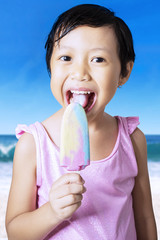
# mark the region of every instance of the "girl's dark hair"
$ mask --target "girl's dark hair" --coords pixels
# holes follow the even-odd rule
[[[66,11],[59,16],[55,22],[49,34],[45,45],[46,51],[46,59],[47,67],[49,74],[51,73],[50,62],[53,49],[55,42],[59,41],[62,38],[68,33],[79,26],[84,26],[82,25],[93,27],[110,26],[114,31],[117,39],[118,47],[118,53],[121,64],[121,73],[124,78],[127,73],[126,64],[130,61],[134,62],[135,58],[135,54],[133,46],[133,42],[132,35],[128,27],[124,21],[120,18],[115,16],[114,12],[102,6],[97,5],[93,4],[82,4],[74,7]]]

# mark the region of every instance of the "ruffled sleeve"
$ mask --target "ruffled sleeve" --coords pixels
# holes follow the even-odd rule
[[[131,134],[132,134],[137,127],[140,123],[139,121],[139,117],[126,117],[128,128],[128,133]]]
[[[18,124],[15,130],[16,136],[18,140],[25,132],[30,133],[31,133],[30,129],[27,125],[23,124]]]

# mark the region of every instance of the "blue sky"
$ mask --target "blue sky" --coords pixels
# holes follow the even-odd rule
[[[0,134],[14,134],[14,129],[18,123],[30,124],[36,121],[42,121],[51,115],[61,107],[53,97],[50,90],[50,80],[46,69],[44,45],[48,34],[56,17],[62,12],[75,5],[75,4],[88,3],[100,4],[111,9],[128,24],[132,32],[133,36],[136,55],[136,59],[132,74],[129,80],[122,88],[118,90],[114,98],[109,104],[106,109],[111,115],[132,116],[139,116],[141,123],[139,127],[146,134],[160,134],[160,37],[160,33],[159,29],[160,23],[160,16],[159,14],[160,4],[159,0],[146,1],[138,0],[131,1],[125,0],[105,0],[89,1],[61,0],[57,1],[49,0],[8,0],[6,1],[0,0]]]

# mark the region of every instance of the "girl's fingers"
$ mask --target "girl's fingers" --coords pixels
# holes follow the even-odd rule
[[[80,202],[70,205],[62,209],[64,215],[66,215],[66,217],[70,217],[81,205],[81,200]]]
[[[85,185],[73,183],[71,184],[67,184],[57,187],[59,188],[54,189],[54,198],[59,199],[72,194],[72,195],[81,194],[85,192],[86,190],[87,189],[83,186]]]
[[[58,201],[58,205],[60,209],[68,208],[68,207],[78,203],[82,201],[83,196],[80,194],[76,195],[70,194],[72,195],[68,195],[63,198],[59,199]]]
[[[75,211],[81,206],[81,201],[79,201],[79,202],[65,207],[61,209],[59,209],[59,211],[57,213],[58,218],[62,220],[70,218]]]
[[[84,186],[84,181],[80,175],[76,173],[68,173],[70,174],[66,174],[61,177],[55,182],[54,182],[50,191],[49,198],[50,203],[53,210],[60,219],[66,219],[69,217],[71,217],[74,212],[80,207],[82,199],[82,194],[87,190]]]
[[[75,173],[68,173],[62,176],[56,181],[55,181],[53,185],[54,185],[54,188],[56,188],[60,186],[61,185],[67,184],[71,183],[84,184],[84,181],[80,175],[81,174]]]

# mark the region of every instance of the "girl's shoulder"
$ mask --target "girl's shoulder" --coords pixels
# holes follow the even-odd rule
[[[146,151],[147,147],[146,139],[144,133],[137,127],[134,132],[130,135],[131,139],[134,149],[136,156],[137,154],[139,155],[141,151],[143,155]]]
[[[138,128],[136,128],[134,132],[130,135],[134,151],[137,163],[138,169],[138,174],[137,179],[141,178],[143,176],[147,176],[148,172],[147,167],[147,144],[145,136],[143,132]],[[137,181],[138,183],[138,180]]]
[[[18,139],[18,141],[16,145],[14,156],[14,160],[16,161],[16,159],[20,159],[21,162],[24,162],[26,160],[29,164],[30,160],[36,159],[36,146],[34,138],[29,129],[30,128],[25,125],[18,125],[18,127],[16,129],[16,135]],[[36,161],[31,161],[31,164],[36,165]]]
[[[36,169],[37,165],[36,160],[36,146],[35,141],[33,135],[27,132],[25,132],[19,139],[16,145],[13,162],[13,173],[14,179],[19,179],[22,177],[26,178],[26,180],[24,180],[25,184],[27,180],[26,176],[27,174],[29,178],[35,179],[36,173]]]
[[[135,140],[133,141],[138,141],[139,143],[145,141],[146,141],[146,139],[144,133],[137,127],[133,132],[131,135],[131,139]]]

